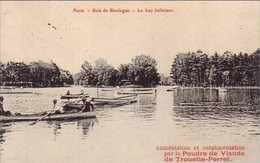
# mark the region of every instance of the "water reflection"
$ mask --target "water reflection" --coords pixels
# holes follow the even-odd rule
[[[190,89],[184,88],[186,89],[176,89],[174,93],[174,104],[179,105],[181,103],[189,103],[201,101],[210,101],[215,102],[213,101],[218,101],[218,91],[215,89],[206,89],[196,88]]]
[[[196,105],[200,104],[200,105],[204,104],[205,106],[216,105],[220,105],[245,106],[254,106],[258,108],[259,110],[259,96],[260,98],[259,92],[260,94],[259,89],[232,89],[227,89],[227,92],[221,92],[220,93],[218,89],[206,88],[191,88],[189,89],[187,88],[183,90],[179,89],[173,92],[173,98],[174,106],[179,106],[185,104],[192,104]]]
[[[80,130],[82,134],[82,139],[86,138],[89,132],[94,129],[94,124],[99,122],[98,121],[97,118],[92,118],[88,119],[84,119],[75,121],[71,120],[59,121],[47,121],[39,122],[33,126],[29,126],[29,122],[9,123],[1,123],[0,130],[0,144],[4,143],[5,141],[5,135],[7,132],[11,132],[14,133],[20,131],[24,132],[28,132],[35,129],[41,132],[46,129],[51,130],[54,136],[54,139],[52,140],[56,141],[59,136],[59,135],[63,134],[64,128],[68,127],[67,126],[71,129],[69,130]],[[17,126],[19,123],[19,127]],[[13,129],[10,131],[8,130]],[[75,124],[76,126],[73,125]],[[1,156],[1,152],[0,154]]]
[[[83,137],[84,138],[87,136],[88,132],[94,129],[94,124],[98,122],[99,121],[95,118],[91,118],[93,119],[89,119],[81,120],[77,121],[77,126],[79,130],[80,127],[82,131]]]
[[[56,121],[47,121],[47,123],[49,126],[49,128],[53,128],[53,133],[55,137],[55,141],[59,135],[60,134],[61,134],[63,127],[66,126],[76,124],[77,128],[76,126],[77,129],[82,131],[82,138],[85,138],[87,136],[88,132],[94,128],[94,124],[99,122],[97,118],[90,118],[88,119],[74,120]]]
[[[0,123],[0,144],[2,144],[5,140],[5,136],[4,136],[7,131],[8,133],[9,126],[12,124],[6,123]]]
[[[154,120],[155,116],[156,106],[156,96],[154,95],[139,95],[137,104],[134,105],[135,112],[134,116],[137,117],[138,117],[144,120],[151,121],[149,120]]]
[[[180,125],[183,125],[183,127],[187,127],[191,124],[201,126],[208,126],[203,123],[213,124],[216,128],[216,126],[220,126],[222,128],[243,128],[240,126],[246,126],[248,134],[256,136],[260,134],[259,124],[259,116],[260,112],[259,107],[259,89],[252,90],[242,89],[228,89],[227,92],[220,92],[216,89],[194,88],[196,89],[180,89],[176,90],[173,94],[173,112],[172,112],[174,120]],[[245,136],[245,133],[239,130],[231,134],[234,135],[240,135]],[[228,132],[225,130],[221,130],[219,127],[220,132]]]
[[[89,119],[65,121],[41,121],[32,126],[28,126],[30,122],[9,123],[1,124],[0,131],[0,153],[2,162],[8,162],[14,155],[18,161],[24,163],[39,162],[44,152],[44,158],[42,162],[62,162],[66,163],[77,162],[102,162],[101,158],[105,160],[120,160],[116,162],[122,162],[129,160],[128,162],[136,162],[136,160],[132,160],[132,151],[135,151],[146,157],[151,159],[147,162],[159,162],[161,159],[161,155],[157,157],[153,153],[155,145],[162,144],[170,144],[195,143],[200,144],[205,142],[207,143],[230,144],[235,143],[243,145],[250,144],[253,149],[248,149],[248,153],[252,153],[259,149],[260,134],[259,103],[259,92],[256,90],[249,90],[228,89],[226,94],[219,94],[218,90],[209,88],[203,89],[177,89],[172,92],[167,92],[165,87],[158,87],[157,96],[151,95],[144,95],[140,96],[138,102],[133,104],[114,107],[114,106],[97,107],[97,119]],[[60,98],[60,94],[64,94],[64,88],[52,88],[48,89],[33,89],[32,91],[42,93],[36,96],[26,95],[7,95],[4,106],[13,112],[37,112],[48,110],[52,107],[52,101],[53,97]],[[87,92],[96,97],[96,89],[89,88],[83,91]],[[78,88],[70,88],[72,92],[79,92],[83,87]],[[69,157],[63,157],[70,153]],[[155,159],[160,157],[159,161]]]
[[[227,92],[219,92],[218,96],[219,94],[219,101],[226,102],[228,101],[227,94]]]
[[[205,101],[219,101],[223,100],[234,101],[242,101],[253,102],[254,100],[259,98],[259,89],[250,89],[242,88],[238,89],[234,88],[226,88],[227,92],[220,92],[219,89],[213,88],[187,88],[183,89],[176,89],[174,93],[174,96],[179,98],[177,99],[180,102],[184,102],[184,101],[188,102]]]

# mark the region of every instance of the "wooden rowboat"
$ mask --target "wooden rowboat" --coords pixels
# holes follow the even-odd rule
[[[89,97],[89,94],[72,94],[68,95],[63,95],[62,94],[61,99],[75,99],[83,97]]]
[[[95,105],[93,106],[98,106],[102,105],[107,106],[119,106],[135,102],[134,100],[130,101],[91,101],[91,104]],[[78,110],[78,109],[83,107],[83,105],[79,103],[75,103],[71,102],[72,103],[67,103],[63,105],[63,109],[64,108],[68,110],[72,110],[74,109]]]
[[[117,89],[115,88],[102,88],[101,91],[115,91]]]
[[[109,106],[120,105],[128,104],[132,103],[137,102],[137,95],[124,95],[126,96],[122,96],[114,98],[104,98],[106,97],[98,98],[92,98],[91,103],[91,104],[96,105],[111,105]],[[63,102],[63,107],[73,109],[82,108],[83,106],[82,102],[81,101],[77,102],[73,101],[65,101],[67,102]]]
[[[104,98],[106,97],[100,98],[92,98],[92,102],[90,103],[93,103],[95,105],[115,105],[128,104],[132,103],[137,102],[137,95],[124,95],[126,96],[122,96],[111,98]]]
[[[179,86],[173,86],[172,88],[165,90],[168,91],[173,91],[178,89],[179,88],[181,87]]]
[[[155,89],[153,88],[122,88],[118,90],[125,91],[151,91]]]
[[[59,120],[63,121],[62,120],[82,119],[91,118],[95,118],[97,113],[94,111],[92,112],[74,113],[70,113],[54,114],[43,118],[40,120],[46,121]],[[27,115],[11,116],[0,116],[0,122],[10,122],[27,121],[35,121],[39,119],[45,115],[37,114],[25,114]]]
[[[125,95],[130,94],[154,94],[155,92],[155,90],[145,90],[139,91],[141,90],[137,91],[139,90],[128,90],[130,91],[126,90],[119,90],[118,89],[117,94],[127,94]]]

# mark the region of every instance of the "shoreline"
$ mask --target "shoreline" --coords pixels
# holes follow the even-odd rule
[[[185,89],[194,88],[209,89],[260,89],[260,87],[255,87],[257,86],[253,87],[254,86],[247,87],[243,86],[231,87],[184,87],[178,86],[181,88]]]
[[[158,87],[167,87],[175,89],[179,88],[186,89],[194,88],[207,89],[260,89],[260,85],[259,87],[257,86],[240,86],[230,87],[232,86],[224,87],[201,87],[187,86],[183,86],[185,87],[175,85],[173,86],[163,85],[159,85],[155,87],[134,87],[137,89],[157,88]],[[75,87],[81,87],[86,89],[89,88],[98,88],[96,87],[86,87],[82,85],[71,85],[68,87],[69,86],[59,87],[61,86],[53,87],[26,87],[20,88],[22,87],[16,87],[10,86],[6,87],[0,86],[0,90],[10,90],[21,89],[25,89],[30,88],[28,89],[35,88],[39,89],[50,88],[65,88],[67,89]],[[100,89],[104,88],[107,89],[112,89],[117,87],[107,86],[109,87],[97,87]],[[133,88],[131,87],[125,87],[128,88]]]

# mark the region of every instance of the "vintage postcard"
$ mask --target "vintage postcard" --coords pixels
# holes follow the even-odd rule
[[[260,51],[260,1],[252,1],[113,1],[1,1],[0,42],[0,163],[260,163],[260,107],[259,67]]]

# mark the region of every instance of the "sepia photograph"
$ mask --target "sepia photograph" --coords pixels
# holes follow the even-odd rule
[[[260,163],[260,56],[260,1],[83,1],[0,1],[0,163]]]

